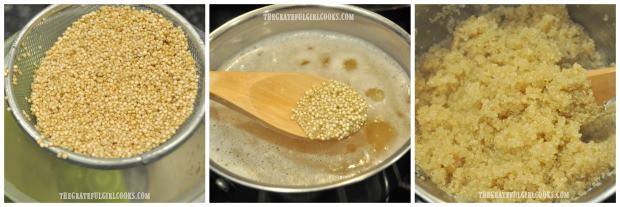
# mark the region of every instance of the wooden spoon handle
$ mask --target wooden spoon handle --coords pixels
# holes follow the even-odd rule
[[[616,79],[616,70],[615,66],[613,67],[601,69],[591,70],[587,70],[587,76],[590,81],[590,85],[595,97],[595,99],[598,105],[603,105],[611,98],[615,97]]]

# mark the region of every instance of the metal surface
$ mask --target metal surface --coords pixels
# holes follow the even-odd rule
[[[353,6],[293,5],[274,5],[261,8],[242,15],[226,23],[211,33],[209,37],[210,45],[210,69],[216,69],[226,60],[234,56],[237,52],[266,37],[285,32],[310,29],[332,31],[355,36],[371,43],[383,50],[405,69],[406,74],[410,75],[410,35],[391,21],[375,13]],[[344,179],[337,182],[300,187],[296,186],[289,186],[273,185],[245,178],[230,171],[210,160],[210,169],[227,179],[255,189],[277,192],[296,193],[317,191],[336,188],[361,181],[379,172],[396,161],[410,149],[410,141],[407,141],[383,162],[368,169],[349,179]],[[305,21],[301,23],[293,23],[285,21],[264,21],[263,13],[349,13],[355,15],[355,21]]]
[[[616,49],[615,38],[615,21],[616,17],[615,10],[615,5],[568,5],[567,7],[572,20],[577,23],[583,26],[590,36],[596,43],[596,50],[601,54],[603,59],[607,64],[615,62],[615,53]],[[415,10],[417,35],[415,36],[416,46],[415,57],[416,61],[433,45],[446,38],[450,33],[446,24],[449,24],[448,18],[434,22],[430,22],[429,19],[435,17],[437,13],[442,12],[443,5],[416,5]],[[416,165],[415,193],[428,202],[455,202],[454,198],[438,188],[434,183],[422,178],[423,173],[418,171]],[[601,202],[615,193],[615,170],[612,175],[601,181],[600,185],[596,186],[591,189],[584,195],[573,201],[576,202]],[[459,21],[474,15],[482,14],[482,8],[478,5],[467,5],[459,9],[461,13],[453,13],[449,16]],[[489,5],[490,10],[501,5]],[[605,22],[605,15],[609,16]]]
[[[31,118],[30,104],[23,97],[30,97],[34,71],[43,57],[45,51],[49,50],[70,24],[82,16],[98,9],[103,5],[52,5],[40,12],[21,30],[12,44],[8,53],[5,57],[5,67],[10,68],[17,64],[24,74],[19,76],[18,84],[14,86],[11,81],[14,74],[12,70],[5,79],[5,93],[8,98],[8,102],[12,112],[21,128],[35,141],[40,138],[40,134],[34,127],[36,120],[28,121],[20,111],[24,110]],[[179,14],[165,5],[130,5],[140,10],[149,10],[161,14],[176,26],[181,27],[188,39],[189,47],[198,68],[198,94],[194,103],[194,108],[192,113],[171,138],[161,145],[138,156],[126,158],[97,158],[83,155],[57,147],[50,147],[45,149],[55,155],[61,152],[69,155],[67,161],[84,166],[102,169],[111,169],[126,168],[139,165],[143,165],[157,160],[171,152],[186,140],[203,120],[205,112],[205,97],[204,68],[205,64],[204,55],[204,42],[198,32]],[[33,56],[27,57],[20,57],[22,61],[16,61],[17,57],[24,53],[22,43]]]
[[[215,173],[210,172],[210,202],[215,203],[243,203],[266,202],[274,203],[287,202],[337,203],[344,202],[356,203],[365,202],[381,202],[410,203],[411,199],[410,178],[410,154],[409,152],[392,165],[360,182],[327,190],[302,193],[287,193],[269,192],[247,187],[222,178]],[[225,182],[228,187],[228,191],[224,191],[217,182]]]

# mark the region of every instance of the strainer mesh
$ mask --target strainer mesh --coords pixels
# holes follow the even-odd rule
[[[23,121],[19,122],[23,128],[34,128],[36,121],[30,110],[31,104],[25,99],[30,97],[34,72],[38,67],[46,51],[50,49],[57,40],[70,25],[79,19],[84,15],[97,10],[103,5],[63,5],[45,13],[33,23],[22,30],[23,36],[21,39],[18,38],[9,52],[8,68],[13,68],[13,65],[17,65],[22,73],[21,75],[13,70],[7,78],[12,83],[12,76],[17,76],[18,80],[16,85],[10,85],[10,91],[6,94],[16,103],[10,107],[16,116],[23,116],[22,109],[30,117],[32,121]],[[200,77],[198,83],[198,94],[194,103],[194,109],[191,115],[179,128],[173,138],[179,134],[182,130],[193,130],[195,126],[188,126],[189,120],[196,119],[202,119],[203,115],[199,112],[201,107],[204,107],[204,43],[197,34],[192,26],[184,22],[178,14],[170,13],[158,5],[129,5],[139,10],[150,10],[161,15],[172,22],[177,27],[181,27],[187,37],[189,45],[189,49],[196,63],[198,70],[197,75]],[[40,133],[36,133],[35,139],[37,139]],[[25,124],[30,126],[23,126]]]

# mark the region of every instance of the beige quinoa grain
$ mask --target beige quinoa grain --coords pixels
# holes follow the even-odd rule
[[[432,182],[459,201],[531,202],[568,201],[577,198],[615,169],[615,131],[597,141],[581,142],[580,126],[589,123],[601,110],[596,106],[584,68],[596,68],[604,66],[595,50],[594,41],[588,37],[583,28],[570,20],[566,8],[562,6],[523,6],[514,8],[498,8],[489,13],[467,19],[456,27],[453,36],[434,46],[425,53],[416,67],[416,115],[415,158],[421,172]],[[560,199],[538,198],[522,198],[486,199],[480,198],[479,192],[568,192],[570,197]]]
[[[23,74],[18,65],[14,65],[13,68],[14,71],[20,75],[22,75]]]
[[[22,113],[28,121],[32,121],[29,114],[24,110],[22,109],[21,111]]]
[[[168,140],[191,113],[197,93],[197,68],[188,47],[188,42],[181,28],[175,28],[172,23],[159,14],[146,10],[139,10],[129,7],[104,7],[99,10],[85,15],[67,29],[50,50],[46,52],[39,68],[35,72],[31,98],[32,104],[31,110],[37,121],[36,128],[47,136],[52,146],[58,146],[77,153],[95,157],[110,158],[135,156],[154,148]]]
[[[67,159],[68,158],[68,154],[62,152],[58,152],[57,155],[58,158]]]
[[[305,94],[298,103],[297,107],[291,111],[293,111],[292,119],[298,122],[301,127],[310,139],[328,140],[333,139],[340,140],[350,136],[361,128],[366,120],[368,108],[366,103],[357,90],[346,84],[332,80],[329,80],[320,86],[316,86],[309,90]]]

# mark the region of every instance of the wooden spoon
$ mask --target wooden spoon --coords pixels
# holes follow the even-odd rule
[[[232,72],[210,71],[210,99],[220,103],[228,107],[240,112],[257,120],[262,124],[281,133],[290,137],[301,139],[309,139],[297,122],[291,119],[292,113],[292,109],[297,106],[297,101],[304,96],[306,91],[329,80],[322,77],[304,74],[288,73],[266,72]]]
[[[615,77],[616,71],[615,65],[614,67],[592,70],[587,70],[586,74],[590,82],[590,86],[593,91],[595,99],[598,105],[604,105],[607,101],[615,96],[616,76]]]

